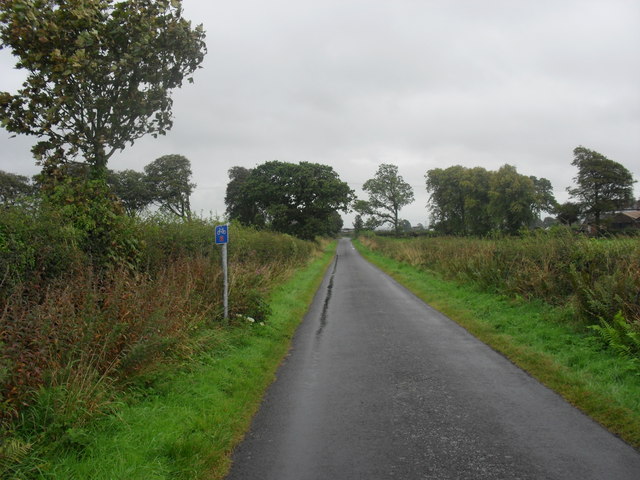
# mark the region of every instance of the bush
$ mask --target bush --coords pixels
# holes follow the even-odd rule
[[[204,329],[222,327],[222,288],[220,250],[214,243],[215,221],[196,219],[188,221],[161,216],[138,220],[126,219],[112,240],[135,238],[135,262],[120,260],[134,258],[116,248],[112,263],[103,263],[107,256],[95,256],[94,246],[85,250],[89,238],[72,223],[84,217],[42,209],[37,212],[14,210],[2,218],[0,225],[0,266],[4,269],[0,301],[0,419],[6,432],[17,428],[27,437],[49,438],[68,445],[81,443],[81,429],[86,422],[108,410],[119,388],[123,388],[141,371],[150,369],[168,356],[189,354],[195,339]],[[229,260],[231,287],[231,312],[264,321],[269,314],[268,295],[274,284],[319,251],[318,245],[283,235],[256,231],[233,225],[230,233]]]
[[[86,255],[78,248],[80,237],[78,232],[61,221],[59,216],[48,210],[32,210],[20,207],[3,208],[0,218],[0,306],[4,306],[4,301],[17,286],[29,285],[30,294],[35,294],[46,286],[53,279],[63,276],[68,272],[85,265],[87,261]]]
[[[600,318],[611,319],[619,312],[630,323],[640,326],[640,238],[593,239],[576,235],[567,229],[561,228],[550,232],[535,232],[523,237],[512,237],[481,239],[473,238],[445,237],[405,240],[375,237],[363,239],[363,243],[383,254],[418,267],[438,272],[448,278],[472,283],[486,290],[508,295],[526,298],[537,298],[556,305],[573,304],[580,319],[586,324],[597,323]]]

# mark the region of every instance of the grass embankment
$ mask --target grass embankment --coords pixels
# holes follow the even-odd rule
[[[447,279],[443,274],[429,270],[424,265],[416,266],[384,256],[396,245],[398,253],[403,249],[393,239],[385,248],[385,255],[375,252],[356,241],[356,245],[363,255],[408,288],[419,297],[460,324],[473,334],[558,393],[614,433],[636,448],[640,448],[640,376],[632,359],[619,356],[604,346],[594,333],[576,321],[576,310],[570,305],[554,306],[536,299],[526,300],[520,296],[489,292],[469,282]],[[376,247],[375,241],[366,244]]]
[[[234,327],[211,330],[203,341],[207,348],[192,358],[190,363],[177,371],[159,372],[140,381],[150,382],[139,390],[139,398],[130,398],[131,405],[122,405],[114,414],[93,425],[85,431],[87,443],[78,457],[70,448],[50,466],[47,478],[85,478],[110,480],[189,479],[220,479],[227,473],[230,451],[242,438],[281,360],[288,350],[290,339],[309,305],[333,256],[334,248],[330,248],[319,258],[277,288],[270,297],[272,313],[264,324],[248,322]]]

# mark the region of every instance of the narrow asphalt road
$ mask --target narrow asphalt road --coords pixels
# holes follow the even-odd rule
[[[640,454],[612,435],[440,313],[432,309],[363,259],[345,238],[339,244],[338,253],[309,312],[295,336],[292,349],[271,386],[244,442],[235,450],[229,480],[278,480],[477,479],[640,480]]]

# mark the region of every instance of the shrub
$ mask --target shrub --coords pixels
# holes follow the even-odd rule
[[[78,248],[79,236],[77,231],[62,223],[58,215],[48,210],[33,210],[20,207],[9,207],[3,209],[0,219],[0,306],[4,305],[4,301],[17,286],[30,285],[30,294],[36,294],[44,288],[50,280],[57,278],[86,263],[86,255]]]
[[[0,417],[5,429],[21,428],[68,444],[81,444],[81,429],[87,421],[109,409],[118,388],[126,386],[137,373],[154,365],[171,355],[187,354],[195,337],[202,331],[217,325],[222,316],[222,291],[220,249],[213,243],[215,222],[199,219],[187,221],[160,216],[130,221],[118,235],[130,235],[137,239],[134,262],[114,262],[106,269],[90,260],[92,253],[83,251],[81,246],[86,239],[73,225],[54,223],[56,216],[49,210],[34,213],[17,210],[2,218],[0,262],[6,273],[1,293],[0,330]],[[231,231],[229,258],[231,284],[231,312],[264,321],[269,313],[268,294],[273,285],[294,268],[305,262],[319,250],[317,245],[284,235],[256,231],[233,225]]]
[[[473,283],[486,290],[526,298],[538,298],[555,305],[572,303],[584,324],[595,324],[600,318],[611,319],[619,312],[632,324],[640,325],[640,238],[592,239],[575,235],[565,228],[549,232],[536,232],[525,236],[483,239],[452,237],[445,237],[405,240],[375,237],[362,239],[363,243],[383,254],[418,267],[438,272],[448,278]]]

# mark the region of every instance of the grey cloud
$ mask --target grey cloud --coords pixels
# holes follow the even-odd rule
[[[458,164],[494,169],[505,163],[515,164],[522,173],[550,178],[561,201],[573,176],[572,149],[582,144],[626,165],[640,179],[640,59],[636,53],[640,40],[640,3],[626,0],[568,0],[564,1],[464,0],[325,0],[291,0],[216,2],[184,0],[186,17],[205,25],[209,53],[192,86],[187,84],[174,95],[174,128],[166,137],[142,139],[112,159],[112,168],[140,168],[162,154],[179,153],[191,159],[197,188],[192,202],[197,210],[222,213],[227,170],[236,164],[250,167],[268,160],[311,161],[330,164],[357,190],[382,162],[399,164],[401,173],[416,189],[416,202],[402,212],[413,223],[426,221],[424,174],[428,169]],[[12,143],[0,134],[0,169],[24,173],[24,163],[35,169],[24,140]],[[0,51],[0,90],[15,89],[17,76],[9,77],[11,61]]]

